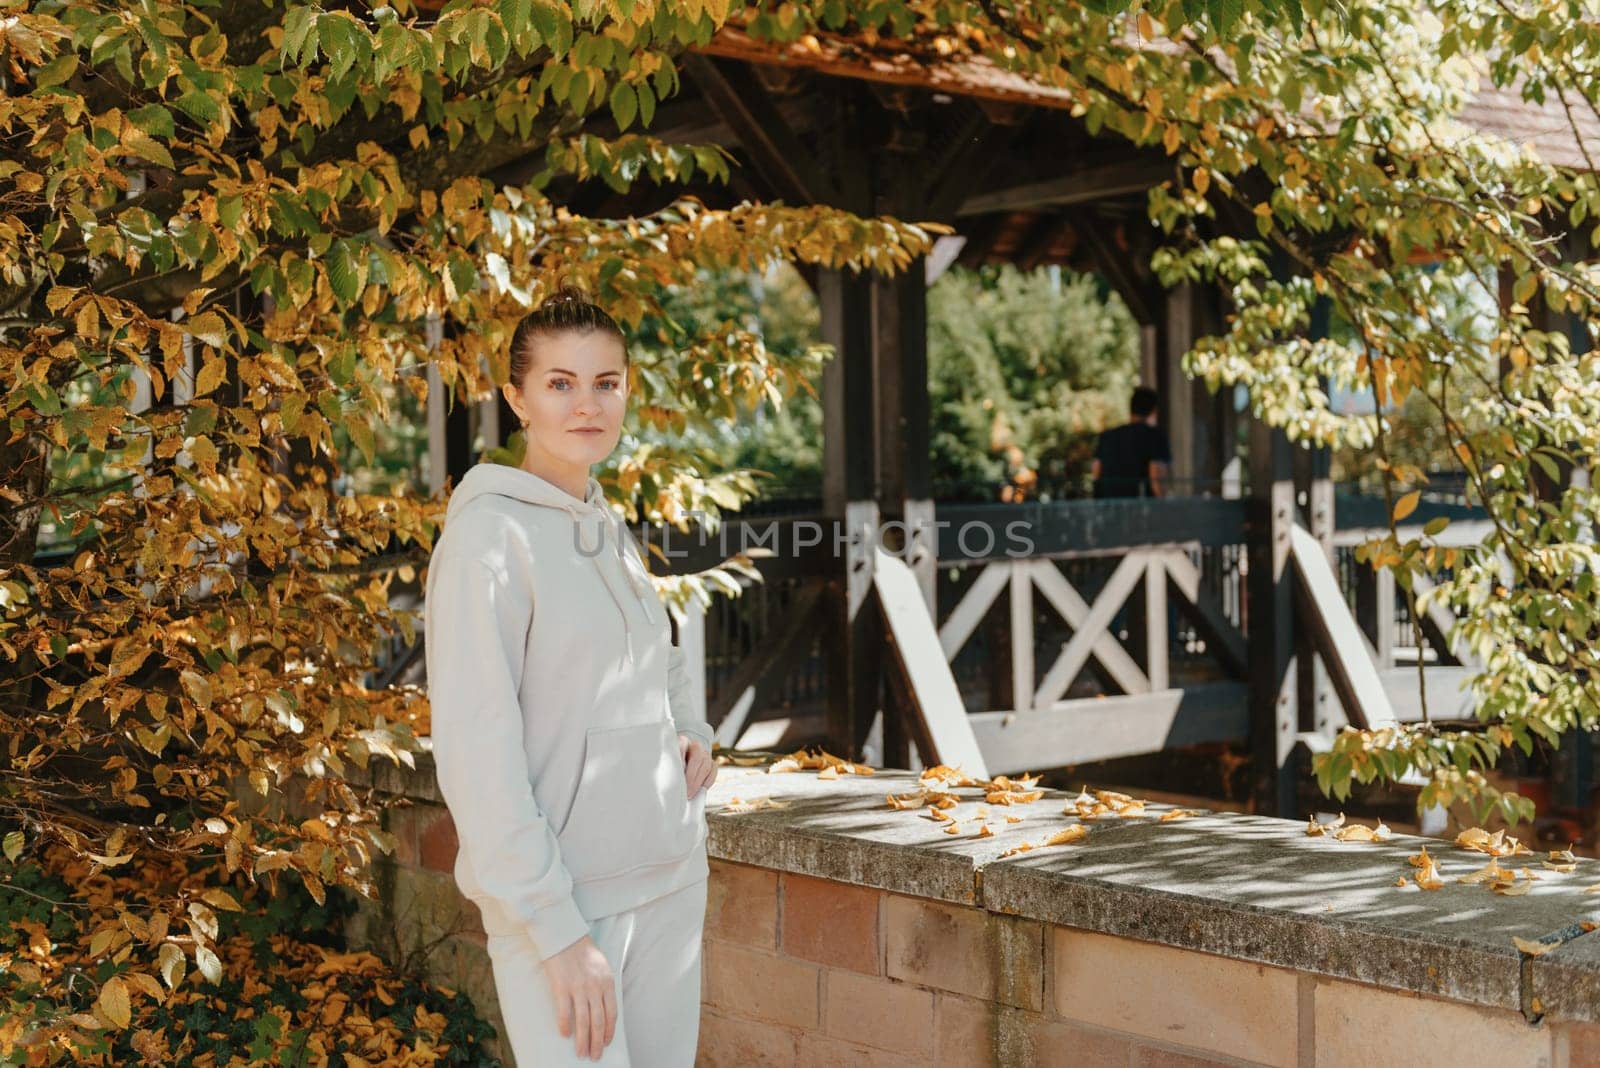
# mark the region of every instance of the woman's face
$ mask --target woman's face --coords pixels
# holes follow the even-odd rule
[[[627,375],[623,342],[603,330],[583,332],[567,331],[538,338],[533,344],[532,363],[520,389],[509,383],[502,387],[509,404],[525,424],[529,451],[562,465],[587,468],[606,459],[617,446],[626,409]]]

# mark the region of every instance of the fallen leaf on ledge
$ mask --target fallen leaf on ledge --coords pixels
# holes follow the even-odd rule
[[[1456,881],[1467,884],[1490,883],[1507,879],[1514,879],[1514,874],[1499,867],[1499,857],[1492,857],[1489,863],[1485,868],[1460,877]]]
[[[1408,858],[1409,862],[1419,869],[1414,875],[1414,879],[1419,888],[1423,890],[1440,890],[1444,885],[1437,868],[1434,858],[1428,853],[1425,845],[1419,854]]]
[[[1081,824],[1075,824],[1062,829],[1049,837],[1043,844],[1049,846],[1068,844],[1085,838],[1090,834],[1087,827]]]
[[[1333,837],[1339,841],[1362,842],[1380,842],[1385,841],[1390,837],[1392,832],[1380,819],[1376,827],[1369,827],[1359,824],[1351,824],[1340,828],[1333,832]]]
[[[978,832],[973,836],[980,838],[993,837],[994,832],[990,828],[987,823],[981,823]]]
[[[1179,809],[1172,809],[1162,814],[1159,818],[1159,822],[1169,822],[1188,818],[1200,815],[1199,810]]]
[[[1310,818],[1305,832],[1307,836],[1325,836],[1344,826],[1346,818],[1342,812],[1338,818],[1328,823],[1320,823],[1314,813]]]
[[[1559,947],[1560,943],[1550,943],[1539,941],[1532,941],[1514,936],[1512,940],[1517,949],[1528,956],[1537,957]]]
[[[944,829],[944,833],[953,835],[958,834],[962,831],[959,822],[953,820]]]
[[[738,797],[731,798],[722,808],[723,812],[736,814],[766,809],[781,809],[789,807],[789,802],[777,800],[769,796],[763,796],[746,801]]]
[[[1011,814],[1006,814],[1005,819],[1007,823],[1015,823],[1020,822],[1024,819],[1022,816]],[[1595,888],[1600,890],[1600,885]]]
[[[1458,846],[1496,856],[1531,855],[1532,851],[1513,836],[1507,835],[1504,829],[1490,833],[1481,828],[1476,827],[1462,830],[1455,841]]]
[[[839,769],[835,766],[829,766],[819,770],[817,778],[827,780],[839,780]]]
[[[1563,873],[1569,873],[1576,870],[1578,858],[1572,853],[1570,845],[1567,849],[1558,851],[1554,850],[1549,851],[1548,856],[1543,862],[1543,868]]]

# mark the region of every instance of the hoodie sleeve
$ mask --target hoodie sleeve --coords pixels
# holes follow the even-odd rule
[[[677,733],[688,735],[702,742],[709,753],[711,749],[713,736],[702,709],[695,707],[684,653],[678,645],[672,643],[669,647],[668,676],[669,706]]]
[[[517,691],[533,606],[531,592],[516,588],[501,571],[462,552],[436,553],[430,569],[425,607],[425,638],[434,754],[439,788],[454,819],[461,852],[482,892],[508,915],[524,923],[543,961],[588,934],[588,925],[572,898],[572,881],[561,856],[555,833],[535,800],[526,763],[522,716]]]

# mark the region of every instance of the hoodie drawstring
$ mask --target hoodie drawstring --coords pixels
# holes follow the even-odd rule
[[[631,540],[625,525],[603,502],[598,504],[585,501],[599,521],[602,539],[608,537],[613,542],[619,567],[629,583],[632,593],[639,604],[648,623],[655,624],[656,616],[651,603],[656,597],[647,575],[638,575],[635,563],[626,550],[626,541]],[[630,663],[636,662],[634,625],[618,591],[615,587],[606,567],[600,562],[600,553],[596,552],[590,558],[624,621],[627,656]],[[580,522],[578,509],[570,505],[563,505],[575,522]]]

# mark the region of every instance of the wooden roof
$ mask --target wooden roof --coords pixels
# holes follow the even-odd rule
[[[1023,75],[1002,69],[986,57],[968,53],[959,41],[941,49],[938,36],[922,41],[827,34],[807,35],[799,41],[783,44],[757,40],[730,23],[699,51],[753,63],[805,68],[827,74],[951,94],[984,101],[1066,110],[1075,104],[1072,92],[1039,83]],[[1600,166],[1600,115],[1583,100],[1575,101],[1570,117],[1559,99],[1548,99],[1543,103],[1525,98],[1519,90],[1488,85],[1473,96],[1460,117],[1479,132],[1533,149],[1547,163],[1587,171]]]

